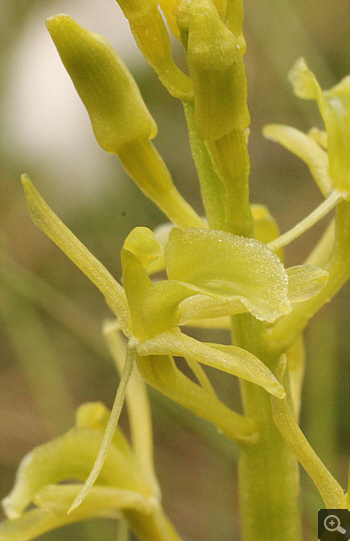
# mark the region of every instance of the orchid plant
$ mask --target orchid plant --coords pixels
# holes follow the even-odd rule
[[[47,206],[27,175],[21,176],[32,219],[94,283],[105,298],[114,316],[102,328],[121,378],[111,413],[100,403],[83,404],[77,411],[75,426],[64,435],[33,450],[20,465],[13,490],[2,503],[8,519],[0,526],[0,541],[26,541],[65,524],[94,517],[113,517],[124,521],[141,541],[180,541],[180,536],[163,511],[160,491],[153,465],[151,418],[145,383],[214,425],[239,447],[239,485],[242,539],[268,541],[297,541],[301,539],[298,461],[315,483],[327,509],[349,508],[350,499],[313,450],[298,424],[304,363],[301,334],[311,317],[338,292],[350,275],[350,77],[324,92],[302,58],[296,62],[289,75],[296,96],[317,101],[326,131],[313,128],[306,134],[285,125],[269,125],[264,128],[264,136],[283,145],[306,163],[325,200],[312,213],[282,236],[266,206],[249,204],[249,176],[247,86],[243,57],[246,47],[242,31],[243,1],[235,0],[118,0],[139,48],[171,95],[183,102],[192,153],[197,170],[206,217],[200,217],[178,192],[167,168],[152,142],[158,130],[127,67],[105,39],[84,28],[63,13],[47,19],[47,29],[88,113],[97,142],[107,152],[117,155],[133,182],[162,210],[169,222],[152,231],[146,227],[137,227],[128,234],[121,251],[122,286]],[[282,249],[333,209],[336,215],[303,265],[285,268]],[[236,413],[219,399],[202,364],[239,377],[245,414]],[[200,342],[184,332],[189,327],[232,329],[232,345]],[[168,29],[182,42],[188,60],[188,76],[173,62]],[[117,423],[126,398],[131,428],[131,442],[126,438]],[[183,356],[197,381],[186,376],[175,364],[174,356]],[[158,272],[166,271],[166,279],[159,279]]]

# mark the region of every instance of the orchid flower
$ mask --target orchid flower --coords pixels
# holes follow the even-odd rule
[[[289,73],[289,77],[296,95],[301,98],[316,100],[327,131],[312,128],[307,134],[289,126],[273,124],[264,127],[264,136],[281,144],[302,159],[308,166],[312,175],[320,190],[326,199],[318,208],[294,228],[271,243],[269,248],[274,249],[285,245],[305,231],[324,216],[342,200],[350,201],[350,76],[345,77],[342,81],[328,91],[322,91],[314,75],[307,66],[305,61],[302,57],[295,64]]]

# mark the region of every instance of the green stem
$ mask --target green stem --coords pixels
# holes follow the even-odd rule
[[[194,105],[193,101],[183,101],[183,105],[187,123],[192,156],[196,167],[200,183],[201,194],[206,216],[208,220],[210,229],[223,229],[225,213],[225,201],[224,184],[215,171],[204,140],[199,131],[194,119]]]
[[[206,141],[206,145],[213,163],[214,169],[224,184],[225,198],[225,223],[223,229],[238,235],[249,237],[253,237],[253,220],[250,207],[249,198],[249,184],[250,162],[247,146],[246,136],[244,130],[237,130],[214,141]]]
[[[248,447],[242,447],[239,462],[239,490],[242,526],[242,541],[252,541],[256,539],[258,534],[259,541],[299,541],[301,536],[300,511],[298,507],[299,481],[298,465],[295,456],[283,439],[276,427],[273,419],[270,395],[260,387],[240,379],[245,414],[254,419],[260,434],[260,439],[256,445]],[[277,363],[277,359],[266,355],[260,345],[261,324],[249,314],[243,314],[233,317],[233,327],[235,342],[240,346],[250,350],[262,360],[273,372]]]

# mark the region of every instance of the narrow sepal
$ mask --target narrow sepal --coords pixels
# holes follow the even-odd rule
[[[61,221],[45,202],[33,185],[27,174],[21,177],[30,213],[34,222],[86,275],[96,286],[105,297],[107,302],[113,311],[117,316],[124,331],[127,332],[127,327],[129,316],[129,312],[124,291],[122,287],[111,275],[106,269]]]

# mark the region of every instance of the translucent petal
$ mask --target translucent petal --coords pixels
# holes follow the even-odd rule
[[[150,262],[158,257],[161,252],[161,248],[153,232],[149,229],[145,227],[135,227],[127,237],[124,243],[125,249],[135,255],[142,263],[145,268],[147,268]]]
[[[302,302],[317,295],[326,284],[328,280],[329,274],[328,272],[316,266],[310,265],[303,265],[299,266],[291,267],[287,269],[288,279],[288,295],[291,302]]]
[[[102,402],[90,402],[89,403],[85,403],[79,406],[76,412],[76,427],[78,428],[82,427],[96,429],[104,433],[107,427],[111,413]],[[119,427],[117,427],[112,440],[112,444],[116,446],[125,456],[131,457],[132,453],[131,447],[127,439]]]
[[[223,300],[240,302],[257,318],[271,322],[281,315],[289,312],[291,308],[287,295],[288,289],[288,279],[286,271],[277,256],[257,240],[237,236],[222,231],[191,229],[185,231],[175,228],[170,232],[169,241],[165,253],[167,272],[170,280],[179,280],[200,288],[208,294],[221,295]]]
[[[309,69],[304,58],[299,58],[295,63],[289,72],[288,77],[293,86],[294,92],[298,97],[305,99],[313,99],[318,100],[322,94],[322,90],[318,83],[316,78],[313,73]]]
[[[232,346],[222,346],[215,344],[204,344],[190,337],[183,334],[177,329],[172,329],[156,336],[148,340],[141,341],[137,347],[137,351],[140,356],[145,355],[175,355],[182,356],[242,378],[262,386],[267,391],[280,397],[284,397],[284,390],[267,367],[252,354],[238,347]]]
[[[325,130],[321,130],[315,127],[312,127],[308,132],[308,136],[315,140],[320,146],[326,150],[327,150],[328,144],[327,137],[327,133]]]
[[[327,197],[332,190],[332,181],[328,172],[329,165],[327,152],[323,150],[315,140],[309,136],[294,128],[283,125],[273,124],[264,127],[263,132],[264,136],[279,143],[302,159],[308,166],[310,171],[324,196]]]
[[[170,282],[164,281],[153,284],[147,274],[140,260],[133,254],[124,248],[121,255],[122,261],[124,285],[131,313],[131,333],[138,339],[142,339],[147,338],[177,324],[177,308],[180,302],[186,297],[194,294],[191,288],[185,284],[176,282]]]

